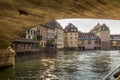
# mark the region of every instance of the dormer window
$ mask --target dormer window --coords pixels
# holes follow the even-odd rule
[[[70,26],[73,27],[73,25]]]
[[[103,29],[104,30],[105,30],[104,26]]]
[[[73,31],[73,29],[70,30]]]
[[[76,31],[76,29],[73,30]]]

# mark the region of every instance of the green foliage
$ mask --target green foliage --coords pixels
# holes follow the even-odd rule
[[[95,44],[100,44],[100,42],[101,41],[97,40],[96,39]]]
[[[40,45],[38,45],[37,48],[39,48],[39,49],[43,47]]]
[[[37,40],[37,37],[35,36],[33,36],[32,40]]]
[[[49,39],[48,38],[46,45],[46,47],[50,47],[53,46],[51,47],[55,46],[55,39],[53,38]]]

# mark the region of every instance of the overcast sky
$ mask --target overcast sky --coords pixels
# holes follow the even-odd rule
[[[71,23],[77,27],[78,27],[79,30],[83,32],[89,32],[89,30],[90,30],[98,23],[102,24],[105,23],[110,29],[110,33],[113,34],[120,34],[120,20],[113,20],[99,19],[59,19],[61,20],[57,20],[61,25],[64,29],[65,27],[65,26],[69,24],[70,23]]]

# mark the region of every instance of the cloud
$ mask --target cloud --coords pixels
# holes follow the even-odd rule
[[[104,23],[110,28],[111,34],[120,34],[120,20],[114,20],[100,19],[86,19],[82,18],[84,19],[80,18],[82,19],[63,19],[57,20],[63,27],[63,28],[69,24],[70,23],[74,24],[77,28],[78,27],[79,30],[83,32],[89,32],[89,30],[93,28],[97,23],[103,24]]]

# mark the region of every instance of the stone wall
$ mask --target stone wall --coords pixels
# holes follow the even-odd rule
[[[3,49],[5,50],[0,50],[0,69],[2,67],[6,67],[15,65],[15,52],[11,49]]]
[[[110,50],[110,41],[102,41],[101,44],[101,50]]]
[[[46,23],[47,22],[55,19],[76,18],[85,18],[110,19],[120,19],[120,10],[119,8],[120,4],[120,0],[101,0],[106,4],[103,4],[97,0],[0,0],[0,24],[0,38],[0,49],[5,48],[9,45],[17,38],[24,33],[24,32],[32,27],[42,23]]]

